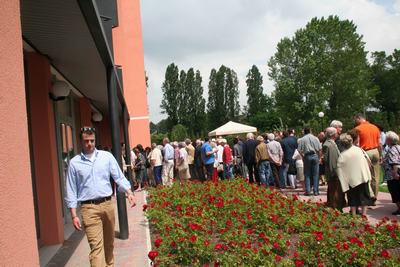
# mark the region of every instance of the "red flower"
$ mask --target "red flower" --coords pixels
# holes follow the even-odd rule
[[[197,237],[194,235],[192,236],[191,236],[189,240],[194,243],[195,242],[197,241]]]
[[[305,242],[302,241],[298,244],[301,246],[305,246]]]
[[[343,249],[346,250],[350,249],[349,248],[349,245],[346,243],[343,244]]]
[[[171,247],[176,247],[177,245],[175,241],[172,241],[170,244]]]
[[[179,205],[177,205],[176,208],[177,211],[182,211],[182,207]]]
[[[218,243],[218,244],[215,245],[215,250],[221,250],[223,247],[223,245]]]
[[[278,262],[280,262],[282,258],[281,256],[277,255],[275,257],[275,261]]]
[[[286,241],[285,245],[286,243],[286,246],[290,246],[291,244],[291,242],[290,241]]]
[[[163,240],[160,238],[161,239],[156,239],[154,243],[156,245],[154,246],[158,248],[161,244]]]
[[[148,253],[148,257],[149,257],[151,261],[154,261],[157,256],[158,256],[158,252],[156,251],[151,251]]]
[[[274,242],[273,245],[274,248],[278,248],[280,246],[278,242]]]
[[[389,251],[385,250],[384,249],[381,253],[381,256],[384,258],[389,258],[390,256],[390,255]]]
[[[295,262],[295,266],[298,267],[303,266],[304,265],[304,261],[302,260],[296,260]]]
[[[143,204],[143,212],[145,212],[147,210],[148,206],[147,204]]]
[[[205,240],[204,243],[205,246],[208,246],[209,245],[209,241],[207,240]]]

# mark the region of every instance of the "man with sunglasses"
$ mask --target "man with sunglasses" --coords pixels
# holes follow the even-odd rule
[[[114,266],[114,258],[113,254],[114,244],[114,232],[115,220],[114,207],[111,200],[112,192],[110,181],[111,176],[117,185],[120,192],[125,192],[132,207],[135,207],[135,198],[129,182],[125,177],[113,155],[106,151],[95,149],[95,129],[90,127],[83,127],[81,130],[82,152],[71,160],[68,169],[66,184],[66,196],[65,198],[67,205],[70,209],[72,221],[76,230],[82,230],[83,224],[91,250],[89,256],[91,266]],[[80,204],[80,211],[82,218],[82,225],[77,213],[77,208],[79,202]]]

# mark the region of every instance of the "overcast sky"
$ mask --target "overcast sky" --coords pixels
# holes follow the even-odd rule
[[[253,64],[257,65],[264,78],[264,92],[269,93],[274,90],[272,82],[268,78],[268,70],[267,63],[270,57],[275,53],[277,43],[284,37],[292,37],[297,29],[304,27],[312,18],[333,15],[337,15],[342,19],[352,20],[358,27],[357,32],[363,35],[367,51],[383,50],[391,54],[394,48],[400,49],[400,0],[282,0],[278,1],[268,0],[141,0],[141,11],[143,40],[145,55],[145,68],[149,78],[148,101],[151,121],[157,122],[166,117],[161,112],[160,105],[162,97],[161,87],[163,82],[166,66],[173,62],[181,69],[187,70],[191,67],[200,70],[202,76],[205,95],[207,100],[207,86],[211,69],[218,68],[222,64],[231,68],[237,72],[239,80],[240,100],[241,107],[246,104],[246,90],[245,77],[248,71]]]

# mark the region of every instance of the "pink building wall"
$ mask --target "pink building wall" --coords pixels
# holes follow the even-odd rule
[[[130,117],[131,118],[129,128],[130,144],[132,148],[139,143],[145,147],[150,145],[150,132],[148,112],[147,93],[145,81],[144,54],[142,38],[140,10],[140,0],[118,0],[118,12],[119,26],[113,29],[114,51],[115,63],[122,66],[123,74],[124,93]]]
[[[31,124],[33,154],[34,158],[36,186],[38,203],[38,211],[40,223],[40,240],[43,245],[52,245],[64,242],[64,227],[62,213],[62,202],[60,188],[60,179],[58,169],[57,149],[53,103],[49,96],[51,85],[51,80],[50,65],[47,58],[34,52],[32,52],[27,55],[29,100]]]
[[[23,57],[20,16],[20,0],[2,0],[0,4],[0,25],[5,26],[0,28],[0,56],[2,64],[0,64],[0,86],[1,90],[0,107],[0,145],[2,152],[0,156],[0,212],[1,216],[0,225],[0,257],[2,266],[39,266],[39,260],[36,236],[30,163],[28,132],[24,78]]]

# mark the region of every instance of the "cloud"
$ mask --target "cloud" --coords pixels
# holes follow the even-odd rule
[[[155,0],[142,0],[141,5],[141,11],[146,70],[149,77],[149,93],[150,117],[155,123],[166,116],[160,113],[159,107],[162,97],[161,86],[164,79],[165,70],[167,65],[173,62],[181,69],[195,68],[200,70],[203,78],[203,85],[206,96],[209,75],[212,68],[218,68],[222,63],[238,72],[240,95],[240,102],[242,106],[246,104],[246,92],[245,77],[248,71],[253,64],[258,66],[263,76],[265,92],[272,92],[273,84],[268,78],[267,61],[275,53],[277,43],[285,36],[291,37],[297,29],[304,27],[312,18],[333,15],[337,15],[342,19],[352,20],[358,27],[357,31],[364,36],[366,51],[374,51],[381,50],[391,53],[400,43],[400,32],[397,28],[400,23],[400,0],[373,1],[369,0],[330,0],[323,1],[313,0],[283,1],[261,0],[167,0],[163,1]]]

